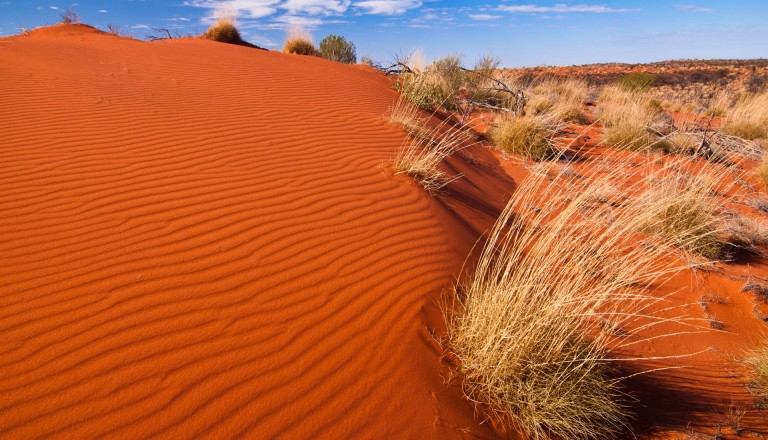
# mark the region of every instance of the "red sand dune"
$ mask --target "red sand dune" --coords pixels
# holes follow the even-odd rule
[[[0,438],[453,438],[519,437],[479,418],[454,381],[445,383],[451,371],[434,336],[445,334],[438,305],[479,237],[489,228],[526,170],[515,161],[502,162],[486,148],[473,147],[448,160],[447,166],[464,177],[446,187],[444,196],[432,197],[407,177],[392,175],[389,163],[406,136],[382,117],[397,98],[386,77],[366,68],[194,39],[145,42],[116,37],[83,25],[60,25],[0,40],[0,356]],[[704,292],[722,295],[726,303],[710,305],[725,331],[688,335],[639,346],[637,356],[666,356],[713,348],[705,355],[680,362],[690,368],[637,377],[629,384],[638,398],[639,430],[647,436],[685,433],[689,423],[711,433],[732,400],[741,406],[750,403],[737,359],[764,335],[764,324],[752,316],[754,297],[738,292],[746,277],[768,281],[768,265],[757,260],[707,275],[694,289],[691,274],[683,273],[659,295],[681,289],[670,299],[696,319],[705,317],[697,302]],[[762,413],[749,411],[743,420],[750,430],[768,431]],[[578,145],[595,146],[596,132]]]
[[[442,438],[467,435],[492,436],[488,427],[473,420],[473,410],[456,388],[445,386],[439,348],[427,328],[442,325],[437,305],[477,235],[449,218],[453,214],[404,176],[393,177],[385,168],[405,135],[382,118],[396,97],[386,78],[369,70],[326,61],[191,39],[149,43],[112,36],[85,26],[61,25],[0,40],[0,212],[0,437],[131,438],[154,436],[169,438],[225,437],[292,438]],[[493,219],[492,211],[482,220],[487,227]]]

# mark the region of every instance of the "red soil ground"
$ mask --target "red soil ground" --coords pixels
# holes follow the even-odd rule
[[[397,98],[387,78],[369,69],[194,39],[143,42],[109,35],[83,25],[60,25],[0,40],[0,213],[0,438],[175,438],[520,438],[517,433],[484,422],[462,394],[437,341],[445,333],[440,307],[473,247],[491,225],[527,169],[476,145],[448,160],[447,167],[465,176],[448,186],[441,197],[433,197],[405,176],[394,176],[388,165],[406,135],[382,117]],[[705,293],[717,293],[727,300],[711,307],[725,330],[675,338],[637,349],[651,356],[713,349],[681,363],[692,367],[643,376],[629,384],[638,397],[639,431],[646,437],[684,433],[687,426],[711,433],[731,402],[747,407],[750,401],[738,359],[764,335],[766,326],[751,314],[755,296],[738,292],[746,277],[768,280],[768,266],[762,261],[743,261],[707,275],[699,285],[686,272],[668,287],[693,317],[704,316],[696,302]],[[741,423],[752,431],[768,432],[763,412],[749,411]]]

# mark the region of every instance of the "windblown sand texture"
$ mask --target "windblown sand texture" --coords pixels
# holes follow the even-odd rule
[[[461,395],[460,381],[439,343],[446,334],[439,306],[452,297],[455,279],[474,264],[472,253],[531,167],[477,144],[445,160],[444,171],[461,176],[434,198],[405,175],[394,175],[390,164],[407,135],[384,118],[398,98],[387,77],[368,68],[196,39],[144,42],[110,35],[84,25],[57,25],[0,41],[0,439],[53,438],[332,438],[522,438],[513,427],[498,427]],[[761,256],[709,272],[683,271],[653,294],[669,296],[663,307],[706,323],[707,312],[723,326],[722,331],[704,331],[639,344],[625,356],[649,359],[621,365],[628,370],[660,368],[659,372],[634,377],[627,383],[636,403],[639,438],[684,438],[689,429],[713,435],[730,407],[747,408],[753,401],[746,388],[740,358],[765,335],[765,323],[754,317],[755,295],[738,291],[748,279],[768,283],[768,265]],[[571,128],[575,149],[589,151],[574,171],[595,165],[588,159],[599,156],[599,126]],[[768,433],[764,413],[748,407],[742,423],[756,433]],[[721,296],[724,301],[700,306],[703,295]],[[669,357],[695,352],[703,354],[670,362]]]
[[[426,326],[440,324],[437,302],[467,253],[469,240],[455,247],[436,213],[438,205],[420,188],[383,170],[406,135],[382,118],[397,96],[384,76],[358,67],[193,39],[149,43],[112,36],[83,25],[60,25],[0,40],[0,320],[0,438],[202,438],[447,438],[465,427],[478,434],[489,430],[473,421],[473,408],[443,382],[438,348]]]

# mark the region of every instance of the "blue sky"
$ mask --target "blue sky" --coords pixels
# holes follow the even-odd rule
[[[468,65],[485,53],[495,55],[508,67],[543,65],[568,65],[601,62],[644,62],[686,58],[768,58],[768,0],[698,1],[694,2],[649,0],[644,1],[490,0],[472,2],[448,0],[74,0],[0,0],[0,35],[17,34],[21,29],[56,23],[63,9],[73,5],[83,22],[101,28],[111,23],[141,39],[155,27],[167,27],[184,33],[201,32],[208,27],[217,9],[235,11],[240,31],[246,39],[261,46],[278,50],[285,37],[286,29],[296,22],[310,29],[317,42],[330,33],[343,35],[356,44],[358,55],[366,55],[378,61],[388,62],[397,54],[421,48],[428,59],[450,54],[460,54]]]

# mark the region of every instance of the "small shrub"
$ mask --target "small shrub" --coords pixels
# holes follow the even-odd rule
[[[466,74],[461,67],[461,58],[453,55],[438,59],[422,70],[417,67],[412,68],[412,72],[403,73],[393,85],[402,96],[419,108],[427,110],[442,107],[448,110],[456,109],[456,99],[467,80]],[[411,64],[410,56],[403,61],[404,64]]]
[[[636,73],[631,73],[622,78],[617,81],[618,85],[625,90],[630,91],[636,91],[645,90],[651,87],[657,79],[653,74],[645,72],[638,72]]]
[[[70,6],[63,11],[60,16],[61,23],[69,24],[80,23],[79,15],[75,11],[74,7]]]
[[[439,104],[449,110],[454,110],[456,107],[456,99],[467,80],[467,76],[461,65],[461,58],[456,55],[451,55],[435,60],[431,65],[427,67],[427,74],[434,77],[438,93]]]
[[[651,149],[663,149],[664,145],[660,144],[660,137],[648,130],[659,117],[660,103],[655,103],[648,95],[638,91],[628,91],[618,86],[605,86],[602,91],[600,97],[601,103],[599,109],[599,116],[604,125],[603,138],[603,143],[613,147],[635,151],[645,151]]]
[[[441,101],[441,94],[432,78],[424,72],[409,72],[400,75],[392,86],[399,92],[402,97],[417,107],[424,110],[430,110],[439,105]]]
[[[503,121],[489,131],[488,137],[492,143],[508,152],[520,155],[532,160],[542,160],[554,157],[557,153],[557,149],[553,147],[550,141],[554,130],[541,117],[529,116],[525,116],[517,118],[512,118]]]
[[[725,220],[723,228],[725,233],[725,241],[730,245],[754,253],[759,253],[759,246],[763,246],[768,243],[768,223],[739,214],[736,214]]]
[[[357,59],[355,45],[351,42],[347,40],[342,36],[332,35],[327,35],[319,44],[319,52],[322,57],[332,61],[349,64],[355,64]]]

